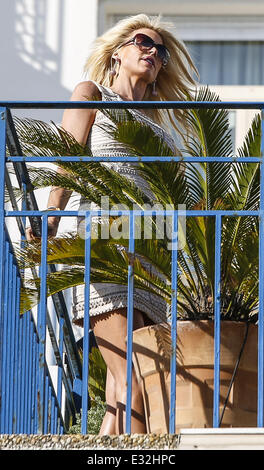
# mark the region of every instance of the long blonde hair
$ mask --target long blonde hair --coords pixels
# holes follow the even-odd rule
[[[192,93],[196,87],[196,82],[192,75],[196,74],[198,78],[198,72],[184,44],[173,35],[169,30],[173,26],[169,23],[161,21],[160,16],[150,17],[144,14],[137,14],[123,19],[95,40],[92,51],[85,64],[84,71],[89,74],[89,78],[106,87],[111,87],[114,79],[109,73],[111,66],[111,58],[113,54],[120,45],[127,40],[130,34],[137,29],[146,28],[152,29],[160,35],[164,44],[168,49],[170,53],[170,59],[167,65],[161,68],[158,74],[156,82],[156,88],[158,96],[154,97],[152,93],[152,86],[148,84],[143,100],[148,101],[158,100],[165,101],[185,101]],[[156,122],[162,125],[168,125],[170,121],[175,129],[180,133],[188,128],[185,110],[170,110],[152,109],[146,111]]]

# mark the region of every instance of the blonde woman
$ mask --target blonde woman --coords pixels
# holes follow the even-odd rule
[[[152,18],[142,14],[123,19],[95,41],[93,51],[88,59],[85,67],[90,79],[77,85],[70,99],[76,101],[98,99],[105,101],[178,100],[186,100],[186,95],[196,85],[192,75],[196,70],[188,53],[183,44],[175,38],[166,25],[162,23],[159,17]],[[125,432],[126,376],[127,295],[127,287],[113,284],[91,284],[90,289],[90,322],[99,348],[107,365],[107,378],[106,393],[107,409],[101,428],[100,434],[120,434]],[[103,126],[107,121],[107,117],[97,109],[73,109],[66,110],[63,117],[62,126],[73,135],[81,143],[87,143],[95,156],[126,156],[130,153],[123,145],[115,141],[103,130]],[[135,119],[148,125],[175,150],[174,140],[165,128],[170,122],[178,129],[184,129],[186,123],[183,111],[155,110],[130,110]],[[142,327],[148,323],[156,323],[166,321],[166,305],[156,296],[135,288],[134,303],[134,329]],[[133,369],[132,376],[132,410],[131,433],[146,433],[142,393]],[[53,188],[50,194],[48,205],[64,209],[70,196],[69,192],[61,188]],[[84,308],[83,289],[77,288],[74,294],[74,320],[78,325],[83,325]],[[128,163],[121,164],[116,163],[114,168],[142,186],[142,180],[138,176],[134,166]],[[49,217],[49,234],[55,236],[58,228],[58,218]],[[28,238],[34,236],[29,230]]]

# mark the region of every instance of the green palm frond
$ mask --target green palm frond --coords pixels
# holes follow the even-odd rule
[[[47,295],[48,297],[54,294],[71,287],[83,284],[84,280],[84,268],[82,267],[77,268],[71,267],[70,269],[60,270],[53,273],[49,273],[47,276]],[[23,313],[31,309],[39,303],[40,299],[40,292],[41,278],[36,278],[31,277],[24,280],[25,284],[21,289],[20,298],[20,312]]]
[[[254,210],[258,208],[260,184],[259,163],[240,163],[234,163],[235,183],[235,194],[230,193],[230,197],[233,207],[235,204],[236,209]],[[256,115],[247,134],[243,146],[238,151],[238,155],[241,157],[259,157],[261,152],[261,122],[260,115]]]
[[[233,147],[229,122],[228,112],[226,110],[205,108],[191,110],[189,114],[189,122],[194,131],[192,136],[189,136],[185,141],[185,152],[192,156],[231,157]],[[195,190],[196,186],[198,191],[194,200],[196,204],[201,202],[201,183],[203,191],[204,207],[208,210],[212,209],[216,203],[222,200],[229,191],[230,187],[233,183],[231,163],[225,163],[217,162],[205,162],[194,165],[190,165],[189,170],[192,176],[192,189]],[[195,101],[209,101],[216,102],[220,101],[218,96],[207,88],[201,88],[197,93],[195,97]],[[202,181],[197,169],[197,165],[203,176]]]
[[[188,116],[189,121],[193,130],[193,136],[188,135],[189,140],[185,139],[185,150],[194,156],[231,156],[233,147],[230,133],[229,124],[228,111],[223,109],[206,108],[192,109]],[[219,96],[207,87],[202,87],[197,92],[193,101],[220,102]]]
[[[93,347],[89,355],[89,380],[88,384],[89,388],[89,395],[94,401],[99,396],[101,400],[105,401],[105,388],[107,368],[104,360],[98,348]]]
[[[166,142],[156,134],[153,129],[142,121],[136,120],[133,115],[129,110],[122,110],[122,112],[115,110],[105,109],[100,111],[108,117],[108,122],[102,125],[102,129],[110,134],[117,141],[125,144],[130,151],[132,155],[139,156],[173,156],[174,152]]]
[[[259,205],[260,187],[260,172],[259,163],[240,163],[236,162],[233,166],[234,176],[234,185],[228,196],[230,207],[236,210],[258,210]],[[227,218],[223,226],[223,234],[225,241],[225,250],[223,254],[223,260],[224,272],[226,272],[226,279],[228,279],[230,271],[232,267],[232,260],[238,251],[244,248],[245,260],[249,250],[247,245],[248,241],[248,233],[252,234],[252,237],[257,245],[258,243],[254,235],[258,230],[258,221],[256,217],[244,217],[239,217]],[[245,138],[244,145],[237,151],[240,157],[260,157],[261,135],[261,121],[258,114],[253,120],[250,128]],[[256,254],[255,266],[258,262],[258,258]]]
[[[126,109],[123,113],[113,110],[102,110],[113,123],[104,125],[104,130],[113,136],[119,142],[125,145],[130,151],[132,155],[143,156],[154,156],[158,157],[171,156],[175,155],[176,147],[174,150],[168,145],[166,141],[156,134],[152,128],[142,122],[135,120],[132,114]],[[138,169],[139,173],[149,186],[156,200],[163,205],[170,204],[180,204],[187,201],[188,195],[184,174],[184,164],[176,162],[153,162],[149,163],[140,161]]]
[[[111,169],[105,168],[100,163],[88,162],[85,169],[85,176],[83,171],[78,171],[77,164],[72,165],[58,162],[58,166],[66,170],[68,173],[60,173],[49,168],[40,168],[28,167],[28,172],[31,179],[33,189],[38,189],[51,186],[56,187],[62,187],[70,191],[74,191],[76,194],[80,195],[89,201],[100,205],[102,196],[108,196],[110,204],[125,204],[130,208],[132,205],[130,194],[138,204],[143,205],[146,200],[144,193],[132,182],[126,181],[125,177],[121,175],[117,176],[116,172]]]
[[[84,266],[85,240],[80,237],[76,234],[66,233],[56,238],[49,239],[47,246],[47,260],[48,264],[61,264],[73,266]],[[18,244],[15,248],[15,253],[20,269],[29,269],[41,265],[41,242],[38,238],[34,240],[29,242],[24,242],[24,246],[22,249]]]
[[[62,269],[47,274],[47,286],[48,296],[52,295],[60,291],[77,285],[84,284],[85,266],[85,241],[77,236],[65,236],[48,240],[47,253],[47,260],[48,264],[56,264],[63,265]],[[126,286],[128,277],[128,266],[131,261],[130,253],[121,248],[120,244],[110,243],[106,240],[97,239],[92,241],[91,254],[91,265],[90,278],[91,282],[95,282],[114,283]],[[171,294],[170,286],[165,283],[166,279],[161,277],[161,273],[153,273],[151,268],[136,255],[133,260],[134,270],[134,283],[135,287],[146,290],[162,297],[168,302]],[[41,242],[36,240],[33,242],[28,242],[23,250],[17,249],[16,255],[20,262],[20,267],[24,269],[29,269],[41,264]],[[25,311],[37,304],[40,298],[40,278],[34,278],[30,277],[25,279],[25,286],[22,290],[21,297],[21,311]]]
[[[133,202],[142,205],[148,200],[144,194],[134,183],[105,165],[99,162],[86,162],[85,165],[80,162],[74,162],[60,161],[60,156],[93,156],[88,146],[79,144],[71,134],[53,123],[49,124],[38,120],[14,118],[15,124],[24,156],[55,156],[59,158],[55,165],[66,171],[66,173],[58,173],[55,169],[49,168],[38,168],[29,166],[28,170],[32,185],[31,190],[54,186],[59,186],[74,192],[93,202],[100,204],[102,196],[108,196],[110,203],[116,204],[119,203],[128,205],[130,207]],[[23,192],[17,189],[17,195],[23,196]]]
[[[51,121],[50,124],[43,121],[26,118],[22,119],[15,116],[13,118],[15,126],[19,139],[23,155],[28,156],[90,156],[91,152],[88,146],[80,144],[74,137],[73,135]]]

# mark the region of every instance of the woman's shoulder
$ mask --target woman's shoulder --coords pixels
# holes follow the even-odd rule
[[[77,84],[74,89],[72,98],[78,100],[85,100],[94,98],[97,99],[101,99],[101,93],[100,88],[95,82],[91,80],[86,80],[88,81],[82,81]]]

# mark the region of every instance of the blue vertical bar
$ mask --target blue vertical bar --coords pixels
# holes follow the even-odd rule
[[[34,376],[33,389],[33,411],[32,409],[33,415],[33,434],[37,434],[38,430],[38,372],[39,350],[39,343],[36,329],[34,327],[34,351],[33,372]]]
[[[34,357],[33,359],[34,351],[34,325],[32,321],[32,317],[29,311],[29,334],[28,338],[29,346],[28,371],[29,377],[30,377],[28,394],[29,394],[28,399],[28,415],[27,420],[28,434],[32,434],[34,428],[33,424],[34,416],[34,389],[35,371],[33,365]]]
[[[45,359],[46,349],[46,327],[47,305],[47,233],[48,235],[47,226],[47,215],[44,213],[42,221],[42,239],[41,254],[40,277],[41,281],[40,288],[40,299],[38,317],[38,323],[37,327],[39,339],[39,358],[38,389],[37,396],[38,404],[38,433],[44,433],[44,422],[45,400],[45,391],[46,363]]]
[[[58,364],[58,368],[57,387],[57,397],[58,405],[61,411],[62,405],[62,386],[63,366],[60,364]],[[64,323],[64,319],[62,315],[61,315],[59,319],[59,353],[62,360],[63,362],[63,351],[64,333],[63,329]],[[56,422],[57,424],[58,416],[58,410],[57,405],[55,411],[55,416]],[[56,428],[59,433],[60,431],[61,430]]]
[[[58,433],[61,434],[65,433],[64,432],[64,427],[61,419],[59,416],[59,421],[58,425],[59,429]]]
[[[15,431],[15,419],[16,413],[15,415],[16,401],[16,380],[17,382],[16,373],[16,322],[17,318],[16,301],[16,295],[17,291],[16,287],[17,277],[17,272],[16,267],[14,263],[14,259],[13,258],[12,277],[12,309],[11,313],[12,323],[12,328],[11,349],[12,353],[11,364],[12,369],[11,370],[12,391],[11,400],[11,407],[12,405],[11,414],[11,420],[12,426],[11,424],[12,433],[16,432]]]
[[[36,387],[35,389],[36,381],[36,376],[35,357],[36,353],[35,340],[35,331],[33,318],[31,316],[32,332],[32,363],[31,367],[32,373],[32,381],[31,402],[31,420],[30,433],[34,435],[35,417],[35,393]]]
[[[11,432],[12,420],[11,405],[12,389],[13,385],[11,376],[11,372],[12,364],[11,365],[12,357],[11,346],[12,330],[13,326],[12,321],[12,315],[11,311],[12,305],[12,285],[11,281],[12,275],[12,256],[9,249],[9,244],[6,240],[6,264],[5,289],[7,293],[6,302],[4,312],[7,322],[7,333],[5,339],[7,347],[6,352],[7,352],[6,369],[6,394],[7,392],[6,401],[6,411],[5,409],[6,417],[6,433],[10,434]]]
[[[19,314],[20,294],[20,278],[16,268],[16,278],[15,295],[14,293],[15,301],[15,342],[14,346],[15,350],[15,356],[14,373],[15,377],[14,398],[14,415],[13,417],[14,427],[13,434],[19,434],[18,427],[19,402],[19,382],[20,378],[19,373],[19,318],[20,312]]]
[[[57,415],[56,411],[55,400],[53,392],[51,390],[51,406],[50,419],[51,423],[50,428],[51,428],[50,430],[51,434],[56,434],[57,432],[57,425],[56,427],[57,419]]]
[[[263,166],[264,148],[264,109],[261,112],[261,154],[262,160],[260,164],[260,206],[259,229],[259,304],[258,327],[258,412],[257,423],[258,427],[263,427],[264,423],[263,416],[264,418],[264,170]]]
[[[30,414],[31,412],[29,406],[29,393],[30,387],[29,382],[31,378],[29,374],[28,367],[29,366],[28,361],[29,337],[29,318],[30,312],[26,312],[23,314],[22,327],[22,372],[23,376],[21,389],[22,393],[21,398],[21,405],[22,407],[20,417],[21,415],[21,428],[23,433],[30,433]],[[22,212],[27,209],[26,204],[26,194],[27,190],[26,185],[23,181],[22,185],[23,193],[21,208]],[[20,245],[22,250],[24,247],[25,236],[21,235]],[[26,225],[26,217],[22,217],[21,219],[24,226]]]
[[[49,433],[48,426],[48,415],[49,397],[49,382],[48,375],[45,375],[45,390],[44,409],[44,419],[43,432],[44,434],[48,434]]]
[[[5,287],[7,291],[7,305],[5,310],[5,314],[7,317],[7,334],[6,338],[7,346],[7,367],[6,371],[7,379],[7,392],[6,415],[6,431],[9,435],[11,432],[11,411],[10,413],[11,403],[12,383],[10,371],[11,371],[11,347],[12,325],[11,309],[12,303],[11,283],[12,265],[12,259],[11,255],[9,251],[9,244],[6,240],[6,260],[8,260],[7,271],[5,279],[7,283]]]
[[[47,382],[49,383],[48,390],[48,415],[47,419],[48,423],[48,433],[51,433],[51,418],[52,400],[52,386],[50,380]]]
[[[14,428],[14,419],[13,421],[14,413],[14,404],[15,382],[15,341],[16,319],[16,296],[15,298],[16,290],[15,286],[16,284],[16,267],[14,263],[14,258],[11,253],[11,309],[9,313],[11,319],[11,323],[12,327],[11,331],[10,352],[11,352],[10,371],[11,384],[10,397],[10,432],[12,435]]]
[[[23,377],[22,370],[22,343],[23,333],[22,329],[23,321],[23,316],[19,316],[18,327],[18,376],[17,397],[18,401],[17,418],[17,433],[22,433],[22,423],[21,412],[23,404],[22,403],[22,381]]]
[[[171,376],[170,403],[170,413],[169,430],[170,434],[175,434],[176,418],[176,368],[177,354],[176,356],[177,348],[177,272],[178,250],[178,212],[174,210],[172,218],[172,237],[171,244],[172,242],[171,275],[171,288],[172,292],[171,297],[171,345],[172,351],[170,368]]]
[[[21,413],[21,420],[22,432],[26,434],[26,429],[25,425],[26,419],[26,398],[27,400],[26,391],[27,386],[26,385],[27,381],[26,368],[26,344],[27,340],[26,336],[27,330],[27,320],[26,315],[27,317],[27,313],[26,311],[23,315],[22,320],[22,335],[21,339],[22,343],[22,360],[21,375],[22,373],[21,382],[22,382],[21,389],[22,404]]]
[[[4,206],[5,194],[5,167],[6,145],[6,108],[0,107],[0,321],[0,325],[2,328],[4,317],[3,319],[4,311],[4,292],[3,288],[4,284],[4,247],[5,237],[4,230],[5,216],[4,212],[5,204]],[[3,351],[4,350],[0,349],[0,387],[3,394],[3,389],[2,385],[3,375],[5,373],[2,362],[2,357]],[[0,409],[0,428],[2,433],[4,432],[3,425],[3,415],[4,411],[2,406]],[[1,327],[1,339],[5,340],[4,333]]]
[[[87,210],[85,221],[86,219],[85,248],[85,299],[84,326],[83,349],[83,364],[82,387],[82,414],[81,433],[86,435],[87,431],[88,402],[88,389],[89,367],[89,340],[90,318],[89,312],[90,296],[90,273],[91,239],[91,212]]]
[[[26,346],[25,367],[26,383],[25,398],[25,430],[26,434],[29,434],[30,424],[30,415],[31,411],[29,407],[29,395],[31,384],[31,378],[29,372],[29,355],[30,341],[29,343],[30,335],[30,312],[26,312]]]
[[[28,434],[32,433],[32,424],[33,416],[32,418],[33,408],[33,382],[34,378],[33,373],[33,324],[32,319],[30,313],[29,320],[29,372],[30,381],[29,388],[29,394],[28,407],[29,405],[28,414]]]
[[[6,295],[4,305],[4,315],[6,318],[6,323],[7,327],[5,339],[6,343],[6,360],[5,364],[6,370],[5,372],[6,376],[6,392],[5,415],[5,431],[8,435],[10,432],[9,416],[10,394],[10,389],[11,385],[10,378],[10,350],[11,328],[11,319],[9,314],[10,312],[10,280],[11,262],[8,244],[9,243],[5,242],[5,280],[5,284],[4,288],[6,292]]]
[[[7,420],[8,398],[8,336],[8,328],[9,318],[7,314],[8,310],[8,286],[9,285],[5,284],[5,288],[1,290],[3,290],[3,320],[2,324],[3,332],[2,364],[2,369],[1,392],[1,426],[3,430],[3,433],[8,433],[7,428]],[[9,261],[8,253],[6,247],[6,243],[4,243],[4,252],[3,261],[5,262],[3,270],[5,278],[8,279],[8,275]]]
[[[130,210],[129,215],[129,254],[130,256],[128,268],[128,291],[127,314],[127,357],[126,355],[127,363],[127,388],[126,411],[126,433],[129,434],[131,433],[131,411],[132,389],[132,359],[133,337],[133,313],[134,307],[133,303],[134,283],[134,264],[135,242],[135,236],[134,232],[135,228],[135,223],[134,212]]]
[[[214,390],[213,413],[213,427],[219,427],[219,416],[220,412],[219,408],[220,396],[220,331],[221,299],[221,221],[221,215],[216,215],[215,236],[215,271],[214,294]]]
[[[26,417],[25,419],[26,399],[26,385],[27,377],[25,372],[26,366],[26,320],[27,312],[23,314],[21,321],[21,387],[20,391],[21,395],[21,408],[20,413],[21,431],[22,433],[26,433],[25,425]]]

